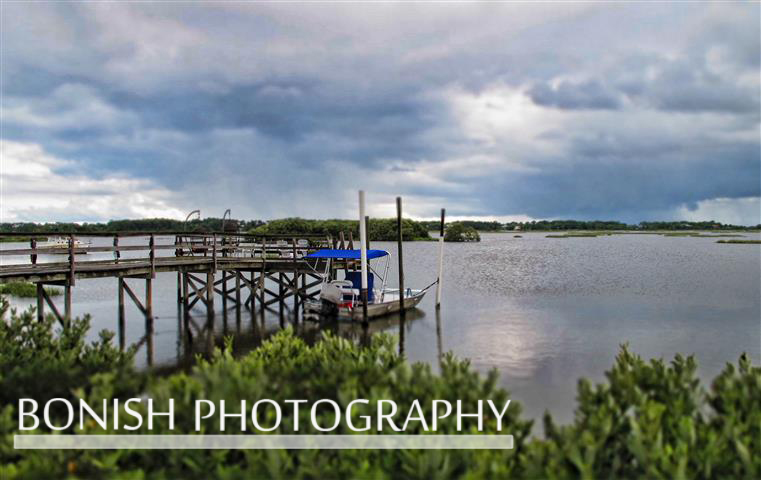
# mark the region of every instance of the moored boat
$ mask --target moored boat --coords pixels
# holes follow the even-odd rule
[[[361,289],[361,274],[357,264],[361,257],[361,250],[343,250],[323,249],[305,256],[306,259],[324,260],[325,271],[321,274],[324,279],[318,299],[304,301],[304,312],[307,317],[334,318],[345,320],[363,321],[363,304],[360,293]],[[405,289],[403,307],[400,303],[400,289],[387,288],[386,283],[388,274],[390,254],[383,250],[367,250],[368,266],[368,287],[367,318],[372,319],[414,308],[420,303],[426,292],[434,283],[423,289]],[[337,279],[339,272],[342,272],[343,279]],[[376,280],[381,284],[375,289]],[[372,260],[377,260],[374,265]]]
[[[46,242],[38,244],[38,248],[42,248],[49,249],[47,253],[52,254],[68,254],[70,246],[69,243],[69,239],[65,237],[54,237]],[[85,243],[77,239],[73,239],[74,244],[73,245],[74,249],[82,249],[90,246],[90,242]],[[86,251],[76,251],[76,254],[86,254]]]

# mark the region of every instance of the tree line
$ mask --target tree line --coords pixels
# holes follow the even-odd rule
[[[347,235],[351,232],[358,239],[359,222],[355,220],[337,219],[324,220],[295,218],[276,219],[271,221],[230,219],[223,222],[223,218],[209,217],[202,219],[195,219],[187,222],[166,218],[126,219],[95,223],[56,222],[52,223],[16,222],[0,223],[0,233],[20,234],[43,233],[59,233],[148,232],[210,232],[223,230],[247,233],[285,234],[323,234],[338,237],[340,231]],[[447,222],[447,228],[455,224],[481,232],[515,231],[610,230],[736,230],[761,229],[761,224],[752,227],[729,224],[713,221],[690,222],[682,221],[657,221],[628,224],[616,221],[544,220],[525,222],[469,221]],[[440,227],[440,221],[417,221],[404,218],[402,230],[404,240],[426,240],[431,238],[429,232],[437,232]],[[396,240],[396,218],[369,218],[368,233],[371,240],[382,241]]]

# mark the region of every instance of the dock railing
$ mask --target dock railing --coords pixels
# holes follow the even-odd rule
[[[333,242],[328,235],[271,235],[221,232],[199,233],[177,232],[115,232],[81,233],[42,232],[25,234],[11,233],[0,233],[0,239],[23,236],[28,239],[29,248],[2,248],[5,244],[0,244],[0,280],[17,269],[20,273],[53,268],[66,270],[72,285],[80,266],[94,267],[99,265],[104,268],[129,263],[148,263],[153,277],[157,263],[172,257],[188,259],[202,257],[216,265],[218,261],[237,259],[258,259],[265,261],[284,259],[292,260],[301,258],[308,253],[320,248],[330,248]],[[110,253],[114,254],[112,259],[104,259],[102,255],[92,261],[83,255]],[[92,245],[91,239],[111,237],[111,244]],[[55,260],[63,255],[68,259],[64,262]],[[57,239],[46,245],[46,239]]]

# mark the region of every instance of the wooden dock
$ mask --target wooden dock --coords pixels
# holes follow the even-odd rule
[[[232,233],[208,233],[162,232],[64,234],[52,233],[23,234],[30,238],[29,248],[0,249],[0,283],[17,282],[31,282],[37,284],[37,316],[42,320],[47,307],[62,324],[71,318],[72,291],[78,279],[113,278],[118,282],[117,306],[120,338],[120,345],[124,348],[125,297],[129,297],[145,317],[147,330],[152,332],[153,314],[153,282],[157,272],[177,272],[177,301],[187,325],[191,309],[199,305],[205,309],[209,319],[213,318],[216,300],[221,300],[223,312],[231,308],[280,312],[290,308],[286,301],[292,302],[292,311],[297,313],[304,300],[317,296],[325,263],[304,259],[307,254],[321,248],[353,248],[353,238],[347,242],[323,235],[255,235]],[[59,308],[43,288],[47,285],[61,286],[64,290],[63,309]],[[131,286],[135,282],[145,282],[144,296],[140,299]],[[52,237],[62,239],[52,245],[47,245],[40,239]],[[98,245],[85,243],[88,239],[97,240]],[[0,234],[4,238],[19,234]]]

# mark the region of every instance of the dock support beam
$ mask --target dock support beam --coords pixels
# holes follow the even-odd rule
[[[207,272],[206,291],[207,319],[212,320],[214,316],[214,272]]]
[[[145,296],[142,303],[127,282],[127,277],[118,277],[118,315],[119,339],[120,349],[124,349],[126,344],[125,335],[126,325],[125,302],[125,292],[131,298],[133,302],[144,316],[146,328],[146,335],[152,336],[153,328],[152,289],[152,278],[150,276],[132,277],[130,278],[141,278],[145,279]],[[149,353],[152,358],[152,352]]]
[[[120,277],[118,280],[118,318],[119,340],[120,349],[124,351],[125,345],[125,315],[124,292],[124,279]]]
[[[43,292],[44,287],[42,283],[36,283],[37,305],[37,318],[38,322],[42,322],[44,318],[44,290]]]
[[[49,308],[61,325],[65,325],[71,318],[72,313],[71,304],[71,283],[67,280],[57,282],[51,282],[47,284],[64,287],[64,314],[62,315],[56,306],[54,302],[45,289],[45,282],[36,282],[36,289],[37,321],[43,321],[45,317],[45,303]]]

